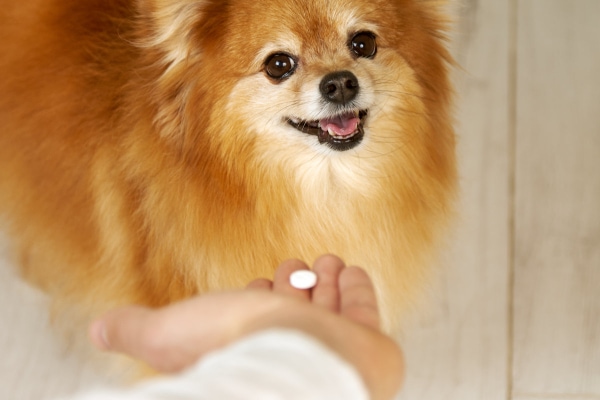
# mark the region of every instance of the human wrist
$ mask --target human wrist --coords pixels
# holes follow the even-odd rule
[[[236,339],[250,335],[257,332],[275,328],[292,329],[306,334],[323,344],[355,368],[361,377],[374,400],[388,400],[393,398],[397,393],[401,384],[404,371],[403,359],[400,349],[393,340],[375,329],[358,324],[341,316],[305,302],[285,298],[276,303],[267,311],[242,326],[236,334]]]

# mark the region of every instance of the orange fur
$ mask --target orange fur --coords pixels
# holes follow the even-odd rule
[[[437,2],[429,0],[222,0],[3,0],[0,11],[0,206],[22,256],[23,274],[63,304],[76,304],[88,314],[129,302],[158,306],[204,291],[241,287],[257,276],[270,276],[278,263],[288,257],[311,261],[324,252],[334,253],[367,269],[376,283],[388,329],[396,325],[399,311],[416,294],[435,246],[451,212],[455,183],[454,136],[450,114],[451,90],[446,73],[450,58],[444,46],[445,22]],[[363,143],[348,151],[338,152],[287,125],[282,118],[287,109],[302,112],[311,105],[311,90],[323,75],[336,70],[351,70],[361,80],[361,97],[369,106]],[[298,70],[288,79],[278,84],[264,74],[263,60],[274,49],[298,56]],[[376,31],[378,51],[373,59],[353,59],[347,46],[348,34],[360,30]]]

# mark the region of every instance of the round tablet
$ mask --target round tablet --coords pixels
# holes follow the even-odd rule
[[[317,281],[317,275],[313,271],[307,270],[300,270],[293,272],[290,276],[290,283],[294,288],[301,289],[308,289],[312,288],[316,285]]]

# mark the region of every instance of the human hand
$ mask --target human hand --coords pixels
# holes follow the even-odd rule
[[[110,312],[92,324],[90,334],[93,343],[102,350],[121,352],[143,361],[160,372],[176,372],[193,364],[205,354],[234,342],[252,333],[275,327],[290,328],[305,332],[328,346],[353,365],[362,376],[374,399],[389,399],[395,394],[401,384],[403,372],[402,356],[397,344],[379,331],[379,317],[373,285],[367,275],[361,268],[347,267],[336,256],[323,256],[314,263],[313,270],[318,276],[317,286],[308,290],[294,289],[289,282],[290,273],[300,269],[308,269],[307,265],[297,260],[289,260],[279,266],[272,280],[260,279],[249,284],[247,289],[233,292],[211,293],[155,310],[141,307],[128,307]]]

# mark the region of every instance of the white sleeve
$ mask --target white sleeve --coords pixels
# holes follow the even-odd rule
[[[207,355],[190,369],[180,374],[147,382],[128,390],[96,392],[76,397],[70,400],[219,400],[250,399],[271,400],[281,399],[290,400],[326,399],[331,400],[368,400],[368,393],[362,379],[353,367],[315,339],[299,332],[288,330],[269,330],[249,337],[226,348]]]

